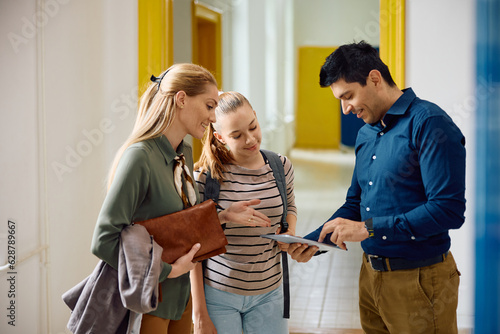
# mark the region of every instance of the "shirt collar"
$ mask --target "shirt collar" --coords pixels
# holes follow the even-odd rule
[[[153,139],[164,157],[165,161],[169,164],[173,161],[176,156],[184,152],[184,140],[183,142],[182,140],[177,149],[177,152],[174,150],[171,144],[164,134],[159,137],[157,137]]]
[[[415,93],[413,92],[412,88],[408,88],[402,90],[403,93],[395,103],[394,103],[386,114],[397,115],[403,115],[416,97]]]
[[[398,99],[391,107],[388,111],[384,116],[382,120],[374,124],[372,124],[373,128],[377,131],[385,129],[386,132],[390,128],[392,123],[400,116],[404,115],[408,109],[410,105],[416,97],[415,94],[411,88],[407,88],[402,90],[403,94]],[[386,125],[384,126],[382,125],[382,121]]]

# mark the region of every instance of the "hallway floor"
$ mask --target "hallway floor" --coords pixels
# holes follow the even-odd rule
[[[290,260],[290,282],[291,304],[290,333],[303,334],[358,334],[362,333],[359,317],[358,300],[358,280],[361,263],[362,251],[359,243],[347,243],[348,251],[334,250],[322,255],[313,258],[307,263],[300,263]],[[288,155],[294,165],[295,175],[295,189],[296,203],[298,210],[298,219],[296,232],[297,236],[304,236],[324,223],[344,202],[346,193],[350,183],[355,160],[353,152],[329,151],[314,151],[295,149]],[[469,334],[471,330],[463,329],[458,333]]]
[[[290,333],[362,333],[359,318],[358,301],[358,278],[361,261],[362,251],[359,244],[348,244],[348,251],[335,250],[314,258],[307,263],[300,263],[290,260],[290,280],[291,302]],[[315,229],[327,220],[335,210],[343,204],[346,192],[349,186],[354,165],[354,154],[329,151],[310,151],[294,149],[289,156],[294,166],[295,174],[295,189],[296,203],[298,210],[297,235],[303,236]],[[331,329],[359,329],[338,332]]]

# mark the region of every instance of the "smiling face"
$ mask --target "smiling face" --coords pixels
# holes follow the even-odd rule
[[[353,113],[359,118],[363,119],[364,123],[371,124],[376,123],[382,119],[387,111],[383,106],[379,98],[379,90],[376,85],[381,84],[369,76],[367,80],[367,84],[363,86],[357,82],[352,83],[348,83],[341,79],[330,85],[333,95],[341,101],[343,112],[345,114]]]
[[[181,95],[182,95],[177,103],[179,109],[178,114],[180,124],[184,127],[184,131],[194,137],[200,139],[203,137],[205,130],[210,124],[215,122],[215,108],[218,103],[218,90],[216,86],[212,84],[207,84],[205,92],[199,95],[193,96],[187,96],[183,91]]]
[[[260,156],[260,146],[262,138],[261,129],[256,116],[255,112],[248,103],[243,103],[243,105],[237,108],[234,112],[230,112],[217,119],[217,131],[215,134],[216,138],[228,146],[234,158],[237,163],[245,164]]]

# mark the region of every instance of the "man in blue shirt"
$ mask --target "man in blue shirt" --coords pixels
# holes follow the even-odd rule
[[[334,96],[340,100],[344,114],[354,113],[366,123],[359,131],[355,147],[356,161],[351,184],[344,203],[324,225],[308,235],[307,239],[336,244],[345,249],[345,242],[360,242],[364,252],[359,281],[359,302],[361,323],[365,333],[457,333],[456,311],[458,298],[459,273],[450,250],[449,229],[459,229],[464,222],[465,200],[465,138],[450,117],[437,105],[418,98],[411,88],[401,91],[394,82],[387,67],[380,59],[376,50],[365,42],[342,45],[327,58],[320,71],[320,86],[331,88]],[[291,257],[300,262],[308,261],[318,248],[295,244],[288,248]]]

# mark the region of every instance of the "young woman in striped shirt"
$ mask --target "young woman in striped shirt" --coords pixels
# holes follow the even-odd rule
[[[206,134],[203,150],[200,160],[195,166],[195,177],[201,197],[204,193],[207,170],[210,169],[212,177],[220,182],[219,206],[224,209],[237,202],[259,199],[260,203],[253,208],[271,219],[271,226],[257,226],[250,218],[245,225],[229,221],[225,225],[225,233],[229,243],[226,253],[209,259],[195,268],[191,279],[192,286],[194,321],[195,333],[232,333],[237,334],[246,333],[273,334],[288,333],[288,322],[283,317],[283,306],[282,275],[279,246],[274,240],[260,238],[262,234],[279,233],[280,222],[283,211],[283,202],[270,166],[260,152],[262,134],[255,112],[248,101],[241,93],[227,92],[219,95],[219,103],[216,109],[216,121]],[[285,172],[287,199],[287,220],[289,227],[287,234],[295,235],[296,211],[293,188],[294,174],[292,163],[284,156],[280,156]]]

